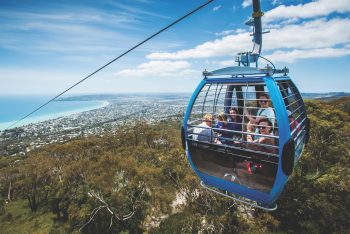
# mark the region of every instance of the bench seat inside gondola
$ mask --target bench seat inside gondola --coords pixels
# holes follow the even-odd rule
[[[196,141],[188,138],[188,149],[190,153],[192,161],[197,169],[201,172],[209,175],[236,183],[247,187],[265,192],[269,192],[273,185],[276,176],[278,164],[278,156],[269,154],[262,153],[246,149],[247,148],[234,147],[226,145],[221,145],[213,143]],[[260,168],[251,168],[251,165],[255,166],[259,164]]]

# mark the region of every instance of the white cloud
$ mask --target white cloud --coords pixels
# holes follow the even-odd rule
[[[323,48],[319,49],[303,50],[281,51],[275,51],[273,54],[265,56],[274,61],[285,62],[292,63],[300,59],[321,58],[330,58],[348,56],[350,55],[350,49],[348,48]]]
[[[295,19],[312,18],[316,17],[325,16],[335,12],[340,13],[346,13],[350,12],[350,0],[317,0],[308,3],[288,6],[281,5],[265,13],[264,21],[268,22],[277,20],[286,19]]]
[[[345,19],[336,18],[330,20],[320,19],[297,25],[284,25],[277,29],[271,29],[271,33],[264,35],[264,39],[263,46],[264,50],[299,49],[308,50],[306,49],[329,48],[346,44],[350,41],[350,30],[343,30],[350,27],[350,19],[345,18]],[[236,33],[238,34],[228,36],[201,44],[191,49],[168,53],[154,53],[147,55],[147,58],[160,60],[163,59],[174,60],[178,59],[201,58],[207,58],[225,56],[230,56],[234,55],[238,52],[251,50],[252,43],[248,33]]]
[[[221,6],[222,5],[219,5],[215,7],[214,6],[213,11],[217,11],[220,10]]]
[[[245,33],[249,32],[245,29],[237,28],[239,29],[231,30],[225,30],[221,32],[217,33],[214,34],[217,36],[225,36],[235,33],[239,34],[241,33]]]
[[[230,34],[235,32],[235,30],[227,30],[217,33],[214,34],[217,36],[226,36]]]
[[[273,0],[272,3],[272,5],[277,5],[282,3],[282,1],[280,0]]]
[[[79,13],[72,9],[66,12],[57,11],[45,13],[34,13],[29,10],[22,10],[16,11],[12,10],[0,9],[0,15],[3,17],[0,23],[1,32],[0,41],[0,48],[15,50],[26,53],[33,53],[37,54],[42,53],[48,54],[53,53],[78,53],[82,56],[88,53],[94,54],[99,53],[114,53],[121,50],[122,45],[127,45],[133,43],[129,36],[119,33],[124,29],[135,29],[135,25],[139,23],[136,19],[122,15],[114,15],[96,10],[91,10],[88,8],[80,9],[83,13]],[[111,30],[111,26],[121,30]],[[136,36],[133,41],[137,41]],[[115,44],[120,45],[118,48]]]
[[[244,33],[248,33],[249,31],[249,33],[251,32],[246,29],[239,28],[234,31],[238,34]]]
[[[252,0],[243,0],[242,7],[245,8],[251,5],[252,5]]]
[[[310,21],[302,24],[296,25],[285,25],[279,29],[275,29],[271,30],[271,33],[264,35],[264,49],[269,50],[287,48],[294,49],[309,49],[327,47],[332,47],[341,44],[347,44],[350,40],[350,30],[345,30],[346,28],[350,28],[350,19],[342,19],[336,18],[331,20],[321,19]]]
[[[213,11],[217,11],[223,6],[221,5],[217,5],[219,6],[215,6],[213,9]]]
[[[116,7],[123,10],[127,15],[138,18],[151,17],[161,18],[166,19],[173,19],[173,18],[166,15],[155,13],[157,12],[147,11],[137,7],[131,6],[130,5],[125,3],[121,3],[121,1],[109,1],[108,4],[114,7]]]
[[[45,11],[38,11],[36,6],[14,8],[0,7],[0,14],[1,18],[0,25],[1,30],[0,43],[0,48],[18,51],[31,54],[49,54],[60,53],[59,56],[73,53],[79,56],[86,56],[100,53],[113,55],[117,54],[141,40],[140,35],[134,33],[128,34],[124,30],[140,31],[140,27],[146,24],[144,19],[151,18],[173,19],[171,17],[144,10],[141,8],[133,7],[128,4],[109,2],[110,6],[106,9],[101,9],[84,6],[72,6],[57,4],[53,1]],[[138,0],[146,3],[151,1],[145,0]]]
[[[153,3],[153,1],[145,0],[137,0],[138,2],[145,3],[150,4],[148,3]]]
[[[187,50],[183,50],[172,53],[152,53],[146,56],[151,59],[178,59],[201,58],[207,58],[211,57],[231,55],[236,53],[242,50],[250,50],[252,46],[251,39],[248,33],[243,34],[232,35],[226,36],[220,39],[203,43],[203,44],[199,45],[192,49]]]
[[[135,69],[126,69],[118,72],[113,75],[124,77],[134,77],[155,76],[159,77],[164,76],[176,76],[180,75],[180,72],[183,76],[186,73],[190,73],[194,70],[188,69],[192,66],[189,62],[185,61],[149,61],[151,62],[144,63],[140,65]]]
[[[213,64],[216,64],[220,66],[221,67],[225,67],[237,65],[236,64],[234,57],[233,59],[227,60],[218,61],[214,61]]]

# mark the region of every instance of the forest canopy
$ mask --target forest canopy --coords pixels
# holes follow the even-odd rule
[[[231,233],[247,232],[252,233],[268,233],[272,232],[285,233],[318,233],[347,232],[350,225],[350,147],[348,143],[350,139],[350,97],[326,102],[317,100],[305,101],[312,127],[310,141],[279,200],[277,212],[267,212],[242,205],[203,190],[199,184],[199,180],[192,171],[181,146],[180,133],[180,122],[173,121],[150,124],[140,121],[132,127],[125,127],[100,137],[95,136],[76,140],[61,144],[54,144],[35,150],[24,156],[8,157],[0,157],[0,233],[20,233],[26,230],[35,233],[62,233],[66,232],[99,233],[196,233],[200,232]]]

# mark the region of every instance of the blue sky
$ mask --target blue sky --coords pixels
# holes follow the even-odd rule
[[[121,0],[29,1],[10,1],[0,0],[0,94],[57,94],[153,33],[194,8],[205,2],[204,0]],[[248,51],[252,49],[251,29],[243,24],[252,12],[250,0],[216,0],[204,9],[147,43],[74,89],[68,94],[93,93],[161,92],[192,92],[202,78],[201,74],[204,69],[211,70],[234,65],[234,58],[237,52]],[[289,67],[291,76],[302,92],[350,91],[349,75],[350,57],[350,0],[262,0],[264,29],[272,32],[264,35],[262,55],[273,61],[277,67]],[[267,65],[262,60],[260,66]]]

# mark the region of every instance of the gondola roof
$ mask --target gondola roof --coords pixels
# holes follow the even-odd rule
[[[286,68],[280,69],[273,69],[272,67],[268,66],[264,68],[245,67],[239,66],[230,66],[232,67],[228,67],[216,70],[210,72],[205,70],[203,73],[204,78],[205,77],[224,76],[229,76],[233,77],[238,76],[252,76],[250,75],[259,76],[270,76],[276,74],[282,74],[285,76],[289,73],[289,69],[285,67]]]

